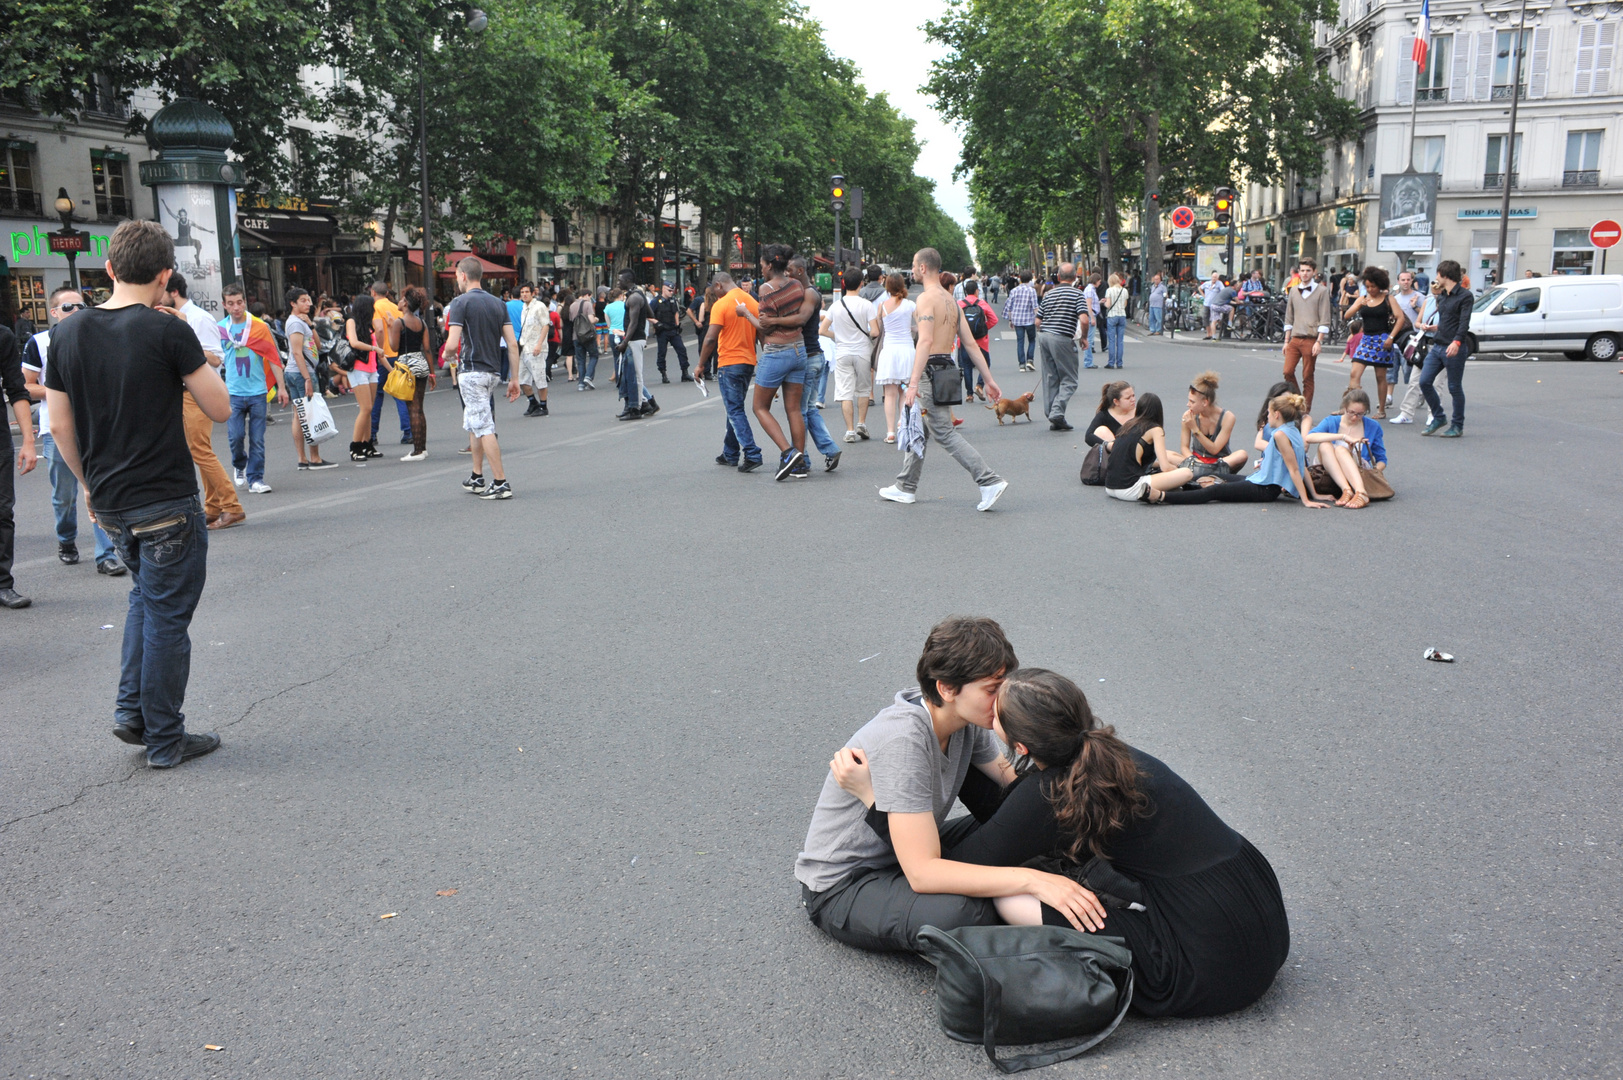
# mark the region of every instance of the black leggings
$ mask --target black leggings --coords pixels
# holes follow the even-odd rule
[[[1275,484],[1256,484],[1239,475],[1218,476],[1221,482],[1191,490],[1174,490],[1165,492],[1163,501],[1169,504],[1195,504],[1215,502],[1270,502],[1279,498],[1283,491],[1282,486]]]

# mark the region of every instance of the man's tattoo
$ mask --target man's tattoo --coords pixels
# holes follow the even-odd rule
[[[922,314],[917,317],[917,321],[922,322],[930,321],[931,322],[935,321],[935,316],[932,314]]]

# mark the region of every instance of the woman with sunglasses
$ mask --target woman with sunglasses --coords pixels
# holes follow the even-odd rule
[[[1384,473],[1388,461],[1381,425],[1369,416],[1371,400],[1363,389],[1353,388],[1344,392],[1341,413],[1327,416],[1304,437],[1307,443],[1320,445],[1319,460],[1342,492],[1335,502],[1337,506],[1356,509],[1368,506],[1370,501],[1359,466]]]

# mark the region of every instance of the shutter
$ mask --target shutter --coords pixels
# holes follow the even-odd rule
[[[1452,36],[1453,53],[1449,92],[1449,100],[1454,103],[1469,100],[1470,69],[1472,58],[1472,35],[1467,32],[1459,32]]]
[[[1532,36],[1531,53],[1531,65],[1528,84],[1528,96],[1532,99],[1541,99],[1546,97],[1549,78],[1551,27],[1536,27]]]
[[[1397,89],[1397,105],[1409,105],[1413,103],[1416,83],[1416,65],[1413,60],[1413,52],[1415,41],[1415,34],[1406,34],[1401,37],[1400,42],[1399,67]]]
[[[1475,62],[1473,72],[1473,88],[1472,99],[1482,101],[1491,100],[1492,80],[1495,57],[1495,30],[1477,32],[1476,37]]]
[[[1593,83],[1592,92],[1597,95],[1610,93],[1610,82],[1617,42],[1619,22],[1609,20],[1598,23],[1598,36],[1593,69]]]
[[[1597,23],[1586,21],[1579,24],[1579,32],[1574,89],[1574,96],[1589,96],[1592,90],[1595,47],[1597,36]]]

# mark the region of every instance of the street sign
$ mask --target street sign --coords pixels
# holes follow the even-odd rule
[[[1102,244],[1109,244],[1109,234],[1108,230],[1102,230],[1099,235],[1099,242]]]
[[[1598,222],[1590,228],[1589,235],[1590,243],[1595,247],[1601,249],[1608,249],[1618,244],[1623,235],[1623,226],[1616,221],[1608,219]]]
[[[1199,205],[1191,208],[1197,222],[1209,222],[1215,219],[1215,210],[1209,205]]]
[[[1193,227],[1195,220],[1194,211],[1188,206],[1180,206],[1171,211],[1171,223],[1175,231],[1188,231]]]
[[[1187,244],[1191,242],[1193,234],[1192,228],[1173,228],[1171,240],[1175,244]]]
[[[65,254],[82,252],[87,250],[89,246],[89,233],[75,231],[70,233],[54,232],[49,234],[49,250],[53,253]]]
[[[1349,230],[1356,227],[1356,207],[1342,207],[1335,210],[1335,226],[1340,230]]]

